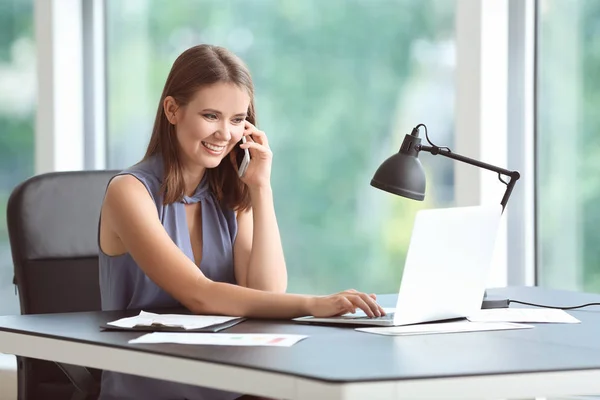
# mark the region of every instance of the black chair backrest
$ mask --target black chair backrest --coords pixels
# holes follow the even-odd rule
[[[98,279],[98,255],[97,232],[100,209],[108,182],[118,171],[74,171],[49,173],[32,177],[15,188],[9,199],[7,207],[7,224],[22,314],[86,311],[100,310]]]
[[[98,244],[97,239],[99,215],[107,184],[118,171],[74,171],[42,174],[28,179],[14,189],[7,204],[7,224],[17,286],[20,300],[21,314],[35,314],[100,310],[100,299],[98,273]],[[25,400],[42,398],[65,399],[96,398],[101,371],[17,356],[19,400]]]

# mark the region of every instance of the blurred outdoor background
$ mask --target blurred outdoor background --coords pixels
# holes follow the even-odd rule
[[[145,150],[162,87],[173,60],[186,48],[202,42],[226,46],[247,62],[255,80],[259,127],[267,132],[275,155],[272,180],[278,217],[290,276],[289,292],[324,293],[350,288],[380,293],[397,291],[416,210],[454,205],[453,161],[425,154],[420,157],[427,172],[428,184],[426,202],[416,202],[376,190],[368,184],[380,162],[397,151],[403,137],[418,123],[425,122],[434,143],[452,148],[454,142],[455,0],[304,0],[193,1],[189,0],[106,0],[107,135],[107,168],[124,168],[138,161]],[[537,273],[540,285],[600,292],[600,112],[600,0],[540,0],[538,4],[536,139],[536,203]],[[34,174],[34,124],[36,109],[36,66],[32,0],[0,0],[0,314],[18,313],[18,300],[12,284],[12,264],[6,229],[6,202],[14,186]]]

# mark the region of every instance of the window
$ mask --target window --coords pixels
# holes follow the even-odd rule
[[[539,273],[539,284],[557,288],[600,292],[600,171],[600,74],[600,2],[592,0],[573,1],[563,0],[545,0],[538,3],[538,26],[537,82],[538,86],[537,125],[537,241]]]
[[[11,192],[17,184],[34,174],[34,127],[35,115],[35,53],[33,39],[33,0],[0,0],[0,315],[19,313],[18,298],[12,283],[13,267],[6,222],[6,205]]]
[[[428,176],[427,198],[422,203],[394,196],[370,187],[369,182],[377,166],[398,149],[403,138],[418,122],[426,123],[432,140],[439,145],[452,146],[454,115],[454,2],[444,0],[318,1],[217,1],[177,2],[162,0],[119,1],[107,0],[108,146],[108,168],[124,168],[138,161],[145,151],[162,87],[172,62],[185,49],[201,42],[228,47],[248,63],[255,80],[259,126],[268,134],[275,155],[272,179],[278,218],[290,276],[290,292],[323,293],[351,288],[361,281],[360,291],[397,292],[415,212],[419,209],[451,205],[453,201],[453,162],[435,157],[421,157]]]

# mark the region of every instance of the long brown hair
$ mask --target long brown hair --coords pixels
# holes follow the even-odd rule
[[[166,205],[182,199],[185,189],[178,147],[174,132],[175,127],[168,120],[163,109],[164,100],[168,96],[172,96],[179,107],[185,106],[191,101],[197,90],[202,87],[221,82],[232,83],[246,90],[251,99],[246,119],[256,127],[256,120],[254,104],[254,89],[250,73],[244,62],[227,49],[217,46],[203,44],[189,48],[176,59],[167,78],[159,103],[152,133],[144,160],[155,155],[162,156],[164,168],[164,179],[160,189]],[[220,202],[227,207],[238,211],[250,208],[250,199],[248,187],[239,179],[231,161],[226,157],[217,167],[206,170],[209,186]]]

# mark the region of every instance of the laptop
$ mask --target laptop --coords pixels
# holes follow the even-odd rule
[[[318,323],[381,326],[398,326],[468,317],[481,308],[487,280],[489,274],[502,213],[501,205],[483,205],[477,206],[422,210],[417,212],[412,233],[395,309],[386,310],[386,316],[370,318],[361,310],[341,316],[324,318],[310,317],[295,318],[295,321]]]

